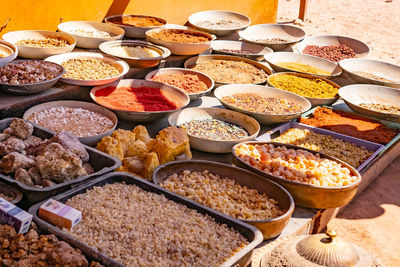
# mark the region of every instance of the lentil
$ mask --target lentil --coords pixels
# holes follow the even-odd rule
[[[161,55],[158,51],[147,47],[141,46],[115,46],[109,48],[110,53],[111,53],[119,57],[135,58],[144,59],[145,59],[162,56]]]
[[[336,96],[338,92],[338,88],[323,80],[319,78],[307,78],[294,75],[290,74],[284,74],[280,75],[276,75],[269,78],[271,85],[277,88],[285,90],[299,95],[304,97],[313,98],[324,98],[322,99],[332,98]]]
[[[220,224],[207,215],[202,214],[181,204],[171,201],[164,196],[146,191],[135,185],[129,185],[122,183],[112,183],[100,187],[96,186],[82,194],[75,195],[65,203],[82,212],[82,221],[71,230],[63,229],[74,237],[123,264],[127,266],[219,266],[227,259],[244,247],[249,242],[241,234],[224,224]]]
[[[268,76],[264,70],[260,69],[253,65],[245,62],[240,61],[224,60],[211,60],[203,62],[198,62],[194,65],[188,67],[206,74],[212,78],[216,82],[222,83],[237,84],[241,84],[262,83],[266,81]]]
[[[363,77],[372,79],[383,82],[392,83],[400,83],[400,80],[393,80],[385,78],[386,77],[379,76],[369,72],[359,71],[355,71],[357,72],[353,72],[356,74]]]
[[[196,22],[197,25],[201,27],[204,27],[216,29],[224,29],[237,28],[242,27],[243,23],[239,22],[241,21],[226,19],[220,19],[222,20],[212,21],[208,21],[210,20]]]
[[[291,42],[287,39],[277,38],[267,38],[265,39],[256,39],[252,41],[263,43],[270,44],[279,44]]]
[[[376,143],[386,144],[392,140],[398,133],[390,129],[379,122],[356,114],[344,112],[339,110],[335,110],[323,107],[318,107],[311,118],[300,118],[300,123],[301,123],[325,129],[354,137]]]
[[[350,169],[335,161],[325,158],[321,158],[319,154],[313,154],[307,151],[300,149],[289,149],[284,146],[275,146],[272,144],[254,145],[246,144],[242,144],[237,147],[235,152],[242,161],[268,174],[273,175],[288,180],[318,186],[337,187],[349,185],[357,181],[357,176],[352,175]]]
[[[211,41],[212,39],[209,35],[202,33],[188,30],[174,29],[164,29],[157,32],[153,32],[149,35],[153,38],[165,41],[180,43],[202,43]]]
[[[111,64],[101,60],[97,59],[69,59],[61,64],[65,69],[65,73],[62,77],[67,78],[81,80],[99,80],[114,77],[121,73]]]
[[[237,219],[248,220],[268,220],[279,216],[283,214],[283,210],[279,206],[277,201],[271,198],[265,193],[260,193],[255,189],[248,188],[239,184],[234,180],[228,177],[221,178],[218,174],[213,174],[206,170],[199,172],[193,172],[186,170],[179,173],[170,175],[167,179],[160,183],[160,186],[165,188],[171,191],[226,214]]]
[[[284,99],[280,99],[271,97],[265,97],[252,93],[243,93],[239,94],[235,94],[230,96],[224,96],[221,100],[237,108],[252,112],[267,114],[284,114],[297,113],[301,112],[303,108],[299,105]]]
[[[22,62],[14,63],[10,63],[0,68],[0,80],[2,83],[13,84],[32,84],[42,82],[53,79],[60,75],[63,71],[61,67],[57,64],[50,62],[46,61],[34,60],[27,60]]]
[[[28,120],[38,125],[56,132],[67,131],[78,137],[84,137],[102,134],[113,127],[114,124],[112,120],[102,114],[82,108],[61,107],[54,107],[35,112],[28,118]]]
[[[249,54],[253,54],[250,51],[237,49],[219,49],[219,51],[233,53],[240,54],[244,54],[248,55]]]
[[[387,104],[371,103],[362,103],[358,105],[364,108],[379,112],[387,113],[391,114],[400,115],[400,106],[391,105]]]
[[[29,47],[45,48],[62,47],[66,47],[70,44],[65,40],[56,38],[47,38],[43,39],[24,39],[17,42],[15,43],[18,45]]]
[[[108,20],[109,22],[121,25],[131,26],[138,27],[152,27],[161,26],[165,24],[164,22],[158,19],[153,17],[139,16],[121,16],[123,17],[119,17],[109,18]]]
[[[357,168],[367,159],[373,154],[373,151],[370,151],[364,147],[358,146],[354,144],[347,142],[341,140],[332,136],[321,134],[316,133],[307,129],[291,128],[286,131],[271,141],[295,145],[313,150],[339,159],[351,165],[352,167]]]
[[[278,65],[278,66],[296,71],[308,73],[312,74],[323,75],[327,75],[331,74],[331,72],[312,66],[307,64],[303,64],[298,62],[280,62],[275,64]]]
[[[231,140],[238,140],[249,136],[246,130],[236,124],[216,119],[207,119],[205,120],[193,120],[179,125],[179,127],[185,129],[187,134],[195,137],[210,140],[222,141]]]
[[[199,93],[207,90],[208,86],[204,82],[200,80],[198,76],[193,74],[171,73],[160,73],[162,74],[157,74],[150,79],[153,80],[165,83],[179,88],[184,90],[186,93],[190,94]]]
[[[337,62],[343,59],[356,57],[356,54],[354,50],[346,45],[342,44],[341,44],[337,46],[322,46],[310,45],[306,46],[302,52],[302,53],[319,57],[332,61]]]

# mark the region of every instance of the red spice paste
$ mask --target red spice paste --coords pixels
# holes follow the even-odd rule
[[[112,109],[130,111],[163,111],[174,110],[178,108],[178,106],[172,102],[162,93],[160,89],[156,88],[144,87],[137,88],[125,87],[116,87],[111,86],[95,91],[95,98],[98,103],[104,106]]]
[[[392,140],[398,133],[390,129],[377,121],[361,116],[337,110],[319,107],[314,112],[313,117],[309,118],[300,118],[300,123],[306,124],[347,135],[377,143],[386,144]]]

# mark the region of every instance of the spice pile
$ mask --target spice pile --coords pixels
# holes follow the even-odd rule
[[[390,83],[400,83],[400,80],[389,79],[369,72],[361,71],[355,71],[354,73],[358,75],[363,77],[372,79],[383,82]]]
[[[62,77],[79,80],[98,80],[105,79],[117,76],[121,73],[111,64],[102,60],[96,59],[69,59],[61,64],[65,69],[65,73]]]
[[[237,232],[226,225],[217,223],[213,218],[202,214],[181,204],[169,200],[164,196],[146,191],[135,185],[129,185],[122,183],[114,183],[98,187],[94,187],[82,194],[77,195],[68,200],[66,204],[82,212],[82,221],[71,230],[65,230],[74,237],[110,257],[127,266],[219,266],[227,259],[249,243],[247,239]]]
[[[141,16],[121,16],[123,17],[119,17],[109,18],[108,21],[109,22],[121,25],[131,26],[138,27],[150,27],[161,26],[165,24],[164,22],[158,19],[153,17]]]
[[[343,59],[356,57],[355,51],[351,48],[343,44],[336,46],[322,46],[310,45],[306,46],[302,52],[302,53],[319,57],[332,61],[337,62]]]
[[[347,163],[351,165],[352,167],[357,168],[367,159],[373,154],[373,151],[369,151],[364,147],[358,146],[354,144],[340,140],[340,139],[327,135],[319,134],[314,132],[307,129],[291,128],[286,131],[271,141],[295,145],[313,150],[334,157]]]
[[[277,38],[267,38],[265,39],[255,39],[251,41],[262,43],[271,44],[281,44],[290,42],[291,41],[287,39]]]
[[[78,28],[76,29],[70,29],[66,31],[68,33],[74,35],[85,37],[103,38],[107,38],[115,36],[111,33],[105,31],[101,31],[96,29],[88,28]]]
[[[81,108],[75,108],[60,106],[34,112],[34,113],[27,119],[35,124],[56,132],[67,131],[78,137],[84,137],[102,134],[113,127],[114,123],[111,119],[97,112]]]
[[[17,63],[10,63],[0,68],[0,80],[2,83],[13,84],[29,84],[38,83],[53,79],[60,75],[64,70],[57,64],[50,62],[46,61],[32,60],[27,60]]]
[[[211,41],[212,39],[209,35],[202,33],[188,30],[174,29],[164,29],[159,31],[150,33],[150,36],[155,39],[172,42],[181,43],[202,43]]]
[[[352,175],[350,169],[335,161],[324,158],[321,158],[319,154],[313,154],[307,151],[300,149],[289,149],[283,146],[275,146],[272,144],[254,145],[246,144],[241,144],[236,148],[235,152],[240,159],[251,166],[268,174],[288,180],[308,184],[319,186],[337,187],[349,185],[357,181],[357,176]]]
[[[163,111],[174,110],[179,108],[167,94],[167,93],[162,91],[158,88],[144,87],[137,88],[127,87],[118,87],[108,86],[110,87],[103,88],[95,92],[95,98],[96,102],[106,107],[117,110],[134,111],[138,112],[149,111]]]
[[[398,133],[392,130],[375,120],[354,114],[322,107],[318,107],[311,118],[300,118],[300,123],[301,123],[325,129],[369,141],[382,144],[386,144],[392,140]]]
[[[132,58],[134,58],[145,59],[162,56],[159,52],[154,49],[142,46],[114,46],[109,48],[109,52],[114,55],[119,57]]]
[[[216,119],[206,119],[204,120],[193,120],[184,123],[178,126],[185,130],[187,134],[195,137],[209,140],[220,141],[237,140],[245,138],[249,136],[248,132],[240,126],[233,123],[228,122]]]
[[[201,172],[193,172],[186,170],[179,173],[172,174],[159,184],[160,186],[185,197],[235,218],[243,220],[268,220],[279,216],[284,213],[279,206],[277,201],[271,198],[265,193],[259,193],[256,189],[252,189],[238,184],[235,180],[228,177],[221,177],[217,174],[210,173],[207,169]]]
[[[217,29],[225,29],[238,28],[242,27],[243,24],[240,21],[227,19],[220,19],[222,20],[210,21],[208,20],[196,22],[196,25],[203,27]]]
[[[364,108],[379,112],[387,113],[391,114],[400,115],[400,106],[391,105],[387,104],[371,103],[363,103],[359,104],[359,106]]]
[[[152,139],[144,126],[138,125],[132,131],[119,129],[113,132],[111,136],[104,137],[97,145],[97,149],[121,160],[122,166],[116,170],[130,173],[150,180],[152,174],[157,167],[161,164],[180,159],[192,159],[189,142],[184,130],[176,127],[168,127],[159,132],[155,139]]]
[[[57,38],[47,38],[43,39],[26,39],[20,40],[15,44],[28,47],[45,48],[68,47],[67,46],[70,44],[65,40]]]
[[[275,64],[281,67],[296,71],[307,73],[321,75],[327,75],[331,74],[331,72],[324,70],[321,69],[307,64],[303,64],[298,62],[280,62]]]
[[[333,98],[338,94],[338,88],[327,82],[319,78],[307,78],[290,74],[283,74],[281,75],[275,75],[270,77],[269,80],[272,86],[281,89],[297,94],[304,97],[313,98],[320,98],[324,99]]]
[[[248,55],[253,53],[251,52],[246,50],[236,49],[219,49],[219,51],[238,54],[243,54]]]
[[[172,73],[159,73],[161,74],[157,74],[150,79],[156,81],[157,81],[171,85],[179,88],[184,90],[187,94],[193,94],[202,92],[207,91],[208,87],[206,83],[200,80],[199,76],[198,76],[194,74]]]
[[[204,73],[211,77],[215,82],[233,84],[245,84],[262,83],[266,81],[268,77],[267,73],[264,70],[260,69],[253,65],[245,62],[240,61],[222,60],[211,60],[203,62],[198,62],[194,65],[188,67],[190,68]]]
[[[229,96],[224,96],[221,100],[226,103],[233,106],[247,111],[265,114],[288,114],[299,113],[304,109],[301,106],[295,103],[288,101],[284,99],[280,99],[271,97],[265,97],[252,93],[242,93],[240,94],[236,94]]]

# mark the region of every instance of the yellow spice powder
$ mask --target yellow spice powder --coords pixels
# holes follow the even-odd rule
[[[296,62],[280,62],[275,65],[277,65],[281,67],[286,68],[291,70],[296,71],[313,74],[322,75],[328,75],[332,73],[330,72],[325,70],[306,64],[304,64]]]

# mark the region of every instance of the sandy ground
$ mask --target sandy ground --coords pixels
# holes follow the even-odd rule
[[[330,222],[329,226],[336,230],[340,236],[364,248],[378,257],[382,264],[386,266],[400,266],[400,158],[398,158],[356,199],[351,202],[335,219]],[[367,43],[372,50],[369,57],[383,60],[400,65],[400,0],[390,1],[386,0],[309,0],[306,18],[302,27],[309,35],[327,34],[342,35],[357,38]],[[286,22],[294,20],[298,17],[299,0],[279,0],[278,22]]]

